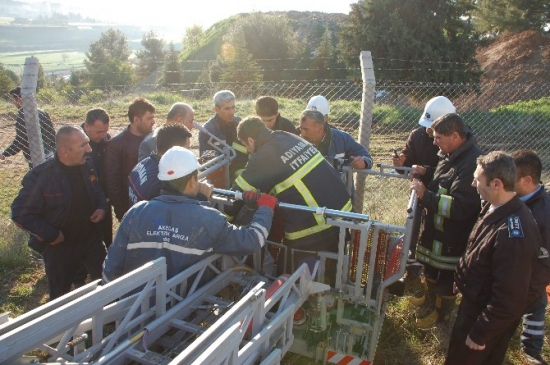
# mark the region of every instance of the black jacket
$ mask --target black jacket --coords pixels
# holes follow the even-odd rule
[[[59,232],[67,220],[71,204],[71,190],[68,179],[62,169],[61,163],[55,155],[27,173],[22,181],[22,187],[11,206],[11,217],[18,227],[30,232],[29,246],[37,251],[42,252],[48,244],[52,242],[59,236]],[[88,159],[86,164],[82,165],[81,169],[92,208],[90,215],[97,209],[108,209],[106,198],[99,184],[98,175]]]
[[[549,255],[550,249],[550,196],[542,186],[539,190],[525,202],[531,211],[537,223],[541,237],[541,246],[538,259],[533,271],[533,276],[530,288],[528,300],[529,303],[533,302],[540,297],[545,288],[550,282],[550,259]]]
[[[469,334],[470,338],[476,343],[482,345],[499,334],[522,315],[527,306],[528,296],[532,273],[532,267],[537,263],[540,246],[540,235],[536,222],[528,207],[515,196],[508,202],[488,214],[489,203],[485,204],[469,238],[466,251],[461,258],[455,274],[455,281],[462,295],[474,304],[474,308],[482,310]]]
[[[420,177],[422,181],[426,186],[431,180],[439,159],[438,153],[439,147],[433,144],[434,139],[429,136],[425,127],[421,126],[411,132],[402,151],[405,157],[403,166],[410,167],[413,165],[420,165],[426,167],[426,174]]]
[[[454,270],[459,258],[463,254],[470,233],[481,207],[480,197],[476,189],[471,185],[474,172],[477,166],[476,159],[483,153],[476,144],[473,136],[469,135],[467,140],[455,151],[451,155],[442,156],[437,166],[433,179],[428,185],[423,197],[419,202],[425,210],[424,223],[420,238],[420,244],[417,248],[417,260],[428,264],[439,269]]]
[[[266,129],[255,139],[255,152],[251,155],[245,170],[236,180],[233,189],[244,191],[258,189],[265,193],[269,193],[277,197],[281,202],[316,207],[325,207],[338,210],[351,211],[351,204],[350,197],[336,170],[328,163],[316,148],[296,135],[280,131],[273,132]],[[284,209],[285,235],[285,242],[295,245],[309,244],[322,235],[331,227],[327,225],[324,219],[311,213],[288,209]]]
[[[15,155],[20,151],[22,151],[25,158],[32,168],[30,149],[24,115],[23,108],[19,108],[18,115],[15,126],[16,131],[16,135],[13,141],[1,154],[6,157]],[[38,114],[43,143],[44,155],[47,157],[55,152],[55,135],[56,133],[48,113],[38,108]]]

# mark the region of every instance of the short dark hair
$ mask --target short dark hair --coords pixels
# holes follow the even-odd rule
[[[129,106],[128,112],[128,116],[131,124],[135,116],[141,117],[147,112],[155,113],[155,108],[152,103],[151,103],[146,99],[142,97],[138,97],[132,101],[132,102]]]
[[[479,156],[477,159],[477,164],[483,168],[485,176],[487,180],[487,185],[493,180],[497,178],[502,181],[505,191],[514,191],[516,178],[516,168],[512,156],[504,151],[492,151],[485,155]]]
[[[85,124],[91,126],[98,120],[102,122],[103,124],[107,124],[110,122],[110,118],[106,111],[102,108],[95,108],[89,110],[86,115]]]
[[[22,98],[21,97],[21,89],[19,86],[14,88],[10,90],[9,91],[9,96],[14,97]]]
[[[300,121],[303,122],[307,119],[312,119],[315,123],[323,125],[325,125],[326,121],[325,120],[325,116],[319,111],[311,109],[307,109],[302,112],[300,117]]]
[[[538,183],[541,181],[542,167],[542,163],[540,158],[534,150],[523,149],[512,152],[511,155],[516,166],[517,180],[522,177],[529,176],[532,178],[533,182]]]
[[[249,138],[257,139],[258,135],[263,131],[268,130],[267,128],[260,118],[256,116],[249,116],[239,123],[237,127],[237,135],[239,140],[243,141]]]
[[[172,147],[177,146],[184,147],[188,139],[192,137],[192,135],[186,127],[182,125],[177,124],[175,125],[166,125],[162,127],[158,130],[156,144],[157,142],[157,153],[162,156],[166,151]]]
[[[468,128],[464,121],[458,114],[454,113],[448,113],[436,119],[431,126],[431,129],[437,133],[447,136],[449,136],[456,131],[462,139],[467,137]]]
[[[267,117],[275,115],[278,113],[278,103],[273,97],[267,96],[260,96],[256,101],[255,107],[256,113],[259,116]]]

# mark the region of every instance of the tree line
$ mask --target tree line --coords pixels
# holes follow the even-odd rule
[[[130,86],[147,78],[168,88],[186,82],[225,82],[324,79],[340,79],[358,77],[359,52],[368,49],[376,60],[377,78],[381,81],[401,81],[459,83],[478,82],[481,74],[475,55],[477,46],[488,43],[503,32],[518,32],[529,29],[543,30],[550,21],[550,3],[546,0],[361,0],[353,4],[347,17],[336,27],[330,27],[312,18],[309,28],[300,27],[296,20],[283,14],[263,13],[242,14],[230,22],[223,21],[206,30],[196,25],[186,29],[182,39],[182,50],[178,51],[173,43],[167,44],[153,30],[143,36],[141,50],[133,54],[122,31],[114,29],[102,33],[99,40],[91,44],[86,54],[85,69],[73,70],[68,81],[62,79],[54,80],[57,89],[72,90],[113,89]],[[17,83],[17,77],[0,66],[0,92]]]

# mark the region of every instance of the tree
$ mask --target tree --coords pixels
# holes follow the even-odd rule
[[[227,82],[260,81],[262,80],[262,74],[261,69],[257,63],[253,58],[252,54],[246,48],[244,39],[234,38],[231,43],[225,43],[222,47],[218,61],[220,69],[220,81]]]
[[[183,76],[182,69],[181,65],[179,61],[179,53],[175,49],[173,42],[170,42],[168,52],[166,53],[163,70],[162,82],[163,86],[168,86],[176,84],[179,84],[183,82]]]
[[[123,32],[119,30],[110,29],[102,33],[98,41],[91,44],[89,50],[86,54],[87,59],[84,62],[89,75],[91,85],[98,87],[117,85],[129,85],[124,82],[132,82],[134,71],[128,63],[129,58],[132,52],[128,44],[127,39]],[[111,77],[116,77],[116,79],[108,79]]]
[[[144,49],[139,51],[136,53],[137,61],[137,73],[143,77],[147,76],[158,69],[164,61],[165,55],[164,47],[166,43],[153,31],[151,31],[143,36],[141,43]]]
[[[246,14],[235,24],[233,30],[224,38],[225,44],[232,45],[241,52],[247,51],[256,62],[258,64],[263,66],[264,71],[264,79],[275,80],[279,80],[286,60],[295,56],[299,49],[298,42],[296,34],[292,28],[290,21],[286,16],[279,16],[257,12]],[[245,58],[242,52],[241,56]]]
[[[204,30],[202,26],[198,25],[194,25],[186,29],[184,37],[182,40],[182,49],[186,52],[191,52],[199,47],[201,43],[202,38],[204,35]]]
[[[8,92],[18,84],[18,82],[16,82],[12,79],[12,75],[10,75],[10,72],[14,75],[13,71],[7,69],[2,65],[0,63],[0,94],[2,99],[7,99],[8,97]]]
[[[505,31],[518,32],[531,29],[542,30],[550,20],[550,3],[546,0],[478,0],[476,6],[474,13],[475,17],[475,26],[478,31],[496,33]]]
[[[454,83],[477,81],[480,75],[475,57],[476,46],[478,38],[464,15],[469,15],[473,8],[472,2],[468,0],[360,0],[355,4],[351,4],[351,11],[339,35],[341,56],[348,66],[357,68],[360,51],[371,51],[377,70],[377,80],[399,80]]]

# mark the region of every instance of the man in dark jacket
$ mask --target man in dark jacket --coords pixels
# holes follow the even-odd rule
[[[209,198],[212,192],[212,186],[198,180],[198,161],[195,155],[185,148],[177,146],[168,150],[162,157],[159,164],[159,178],[164,184],[165,189],[160,196],[148,201],[139,202],[130,209],[121,223],[104,264],[104,281],[109,282],[152,260],[162,257],[166,257],[168,278],[172,277],[204,258],[214,253],[223,253],[233,255],[245,255],[255,252],[265,245],[267,233],[270,228],[276,199],[264,193],[256,202],[259,207],[249,227],[237,227],[229,223],[223,214],[210,206],[208,202],[199,201],[196,195],[201,194]]]
[[[179,146],[189,148],[191,134],[186,127],[180,124],[166,125],[160,128],[155,137],[156,152],[152,154],[138,163],[131,172],[128,177],[129,181],[129,193],[130,207],[142,200],[150,200],[160,195],[163,183],[158,179],[159,166],[159,162],[163,154],[172,147]]]
[[[285,118],[280,115],[278,102],[273,97],[267,96],[262,96],[256,100],[255,109],[256,113],[262,120],[268,129],[275,131],[279,130],[288,132],[294,134],[299,135],[299,132],[294,124],[289,120]]]
[[[128,111],[128,117],[131,123],[127,128],[107,142],[104,159],[105,169],[106,192],[110,202],[114,208],[116,217],[120,222],[123,216],[129,208],[128,191],[128,176],[137,163],[139,147],[144,138],[150,133],[155,122],[155,108],[147,99],[141,98],[136,98],[130,105]]]
[[[455,113],[456,109],[450,100],[444,96],[437,96],[429,100],[426,104],[422,115],[418,122],[420,126],[411,132],[404,147],[399,155],[392,156],[392,161],[394,166],[401,166],[412,167],[411,175],[419,178],[427,187],[432,178],[439,159],[439,147],[434,144],[433,133],[431,126],[435,120],[444,115],[450,113]],[[418,278],[422,267],[415,259],[416,246],[420,229],[422,209],[417,209],[416,214],[414,218],[412,238],[409,257],[407,261],[407,278]],[[399,173],[403,173],[403,170],[395,169]]]
[[[70,291],[72,281],[77,270],[84,265],[93,279],[101,279],[101,267],[106,251],[96,224],[104,218],[107,204],[96,173],[86,156],[91,150],[86,136],[81,129],[66,125],[58,131],[56,138],[56,154],[26,174],[22,181],[22,188],[11,205],[11,217],[18,226],[30,233],[29,246],[42,253],[49,285],[50,301]]]
[[[7,157],[16,155],[18,152],[22,151],[25,158],[28,163],[30,168],[32,168],[31,154],[26,125],[20,86],[9,91],[9,98],[18,109],[18,114],[15,126],[16,131],[16,135],[13,141],[0,155],[0,160],[3,160]],[[37,109],[41,135],[43,144],[44,154],[46,158],[55,152],[55,131],[52,123],[49,114],[41,109]]]
[[[512,157],[504,152],[496,151],[477,158],[477,166],[472,184],[477,190],[485,204],[468,240],[466,251],[461,258],[455,274],[456,287],[462,296],[455,324],[453,328],[446,360],[446,364],[493,365],[502,364],[510,338],[512,337],[525,309],[533,303],[529,298],[529,293],[537,291],[536,284],[540,281],[533,275],[537,273],[533,268],[537,264],[541,240],[537,224],[528,208],[517,196],[514,191],[516,171]],[[539,288],[536,297],[540,296],[545,288]]]
[[[480,199],[474,187],[471,186],[471,179],[476,167],[476,159],[482,153],[461,117],[452,113],[441,117],[432,124],[434,132],[434,142],[439,148],[440,160],[435,171],[433,179],[426,187],[420,179],[412,179],[411,188],[416,191],[419,202],[424,210],[424,222],[416,252],[416,259],[425,265],[424,270],[427,287],[426,293],[418,302],[424,305],[418,315],[416,324],[420,328],[428,328],[441,321],[446,321],[455,301],[453,290],[453,274],[460,257],[464,252],[469,234],[476,220],[480,207]]]
[[[316,148],[299,137],[285,132],[268,130],[259,117],[247,117],[238,127],[238,139],[245,145],[251,156],[245,170],[236,180],[232,189],[241,191],[258,189],[262,192],[273,194],[282,202],[314,207],[323,207],[345,211],[352,211],[350,197],[336,170],[328,163]],[[288,247],[301,250],[337,252],[339,228],[327,224],[324,218],[316,214],[294,210],[283,210],[284,220],[284,242]],[[301,260],[295,257],[295,268],[299,265]]]
[[[236,158],[230,162],[230,182],[231,184],[242,171],[248,160],[248,155],[245,147],[239,141],[237,137],[237,126],[242,118],[235,116],[235,96],[230,90],[223,90],[216,93],[213,98],[215,115],[208,121],[203,126],[207,131],[221,140],[225,141],[227,145],[233,148],[236,153]],[[216,154],[215,150],[209,143],[210,138],[207,133],[199,132],[199,154],[201,158],[207,155]]]
[[[92,160],[94,168],[97,173],[102,188],[106,192],[105,181],[104,156],[106,143],[110,140],[111,137],[108,132],[110,124],[110,117],[104,109],[100,108],[95,108],[88,111],[84,122],[81,127],[89,139],[89,143],[91,148],[91,152],[88,156]],[[99,223],[105,245],[108,247],[112,241],[112,217],[110,203],[106,213],[105,219]]]
[[[534,293],[529,293],[530,301],[538,293],[542,292],[523,316],[523,330],[521,336],[521,345],[524,357],[530,365],[536,365],[547,364],[541,355],[544,341],[544,326],[547,302],[547,296],[544,288],[550,283],[550,259],[549,255],[550,247],[550,195],[545,191],[544,186],[541,182],[542,163],[538,155],[533,150],[519,150],[511,154],[516,167],[516,175],[515,190],[520,199],[525,202],[531,211],[536,221],[540,231],[542,241],[538,260],[534,270],[536,274],[535,278],[540,279],[540,283],[534,286]]]
[[[331,159],[338,157],[345,158],[350,161],[349,163],[353,169],[371,169],[373,164],[372,158],[367,150],[360,144],[354,140],[352,136],[345,132],[329,126],[325,121],[325,117],[320,111],[308,109],[302,112],[300,119],[300,136],[316,147],[322,155]]]

